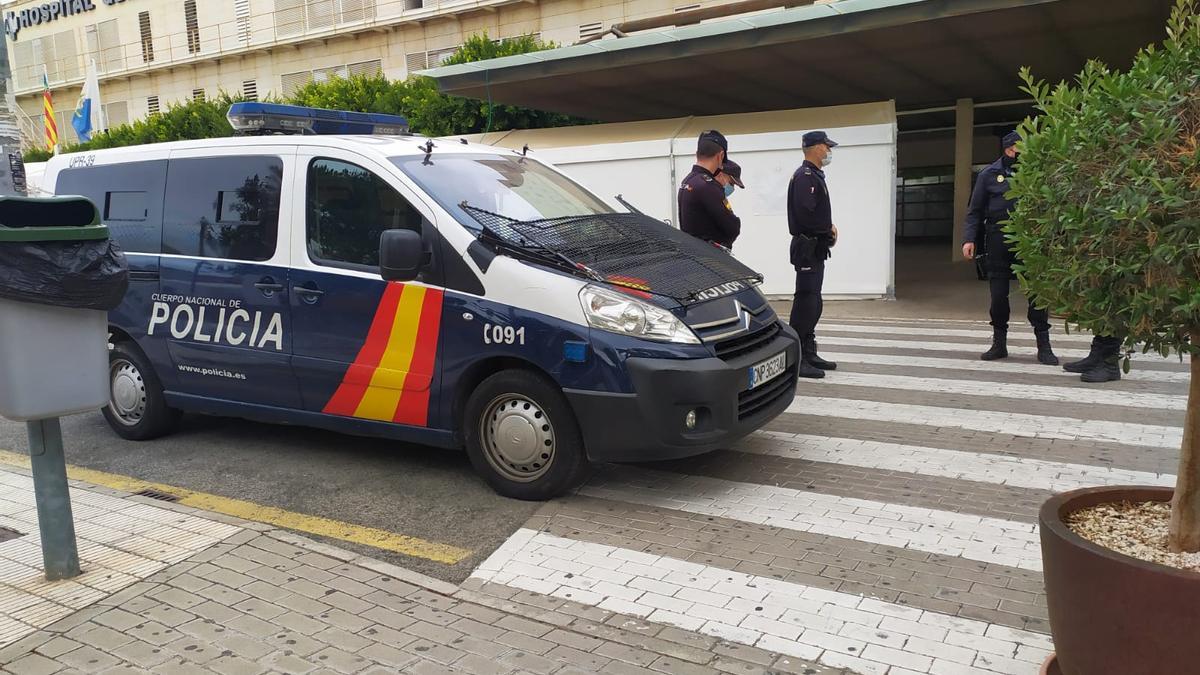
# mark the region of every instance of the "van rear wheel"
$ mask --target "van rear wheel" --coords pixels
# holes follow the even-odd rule
[[[546,500],[560,495],[579,483],[588,465],[579,428],[568,402],[556,386],[534,373],[518,370],[508,370],[490,376],[477,387],[468,400],[464,422],[467,452],[474,467],[500,495],[523,500]]]
[[[107,422],[116,434],[128,440],[148,440],[162,436],[172,431],[180,418],[181,412],[166,405],[161,385],[148,360],[135,345],[127,342],[117,342],[109,353],[110,403],[101,410]]]

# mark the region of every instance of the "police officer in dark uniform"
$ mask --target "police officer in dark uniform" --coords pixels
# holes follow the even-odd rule
[[[678,194],[678,205],[681,230],[698,238],[730,248],[740,233],[741,223],[727,200],[727,189],[730,193],[734,184],[740,184],[740,178],[726,186],[717,178],[727,160],[727,140],[716,130],[703,132],[698,139],[696,162],[688,176],[682,181]]]
[[[830,197],[823,170],[832,160],[832,151],[838,144],[831,140],[823,130],[805,133],[802,142],[805,160],[790,181],[788,191],[788,223],[791,236],[790,259],[796,271],[796,288],[789,322],[801,338],[801,359],[798,373],[800,377],[823,378],[826,370],[834,370],[837,364],[822,359],[817,352],[815,329],[823,310],[822,293],[825,263],[837,238],[837,229],[832,222]]]
[[[1008,197],[1009,181],[1013,175],[1019,155],[1016,145],[1022,138],[1014,131],[1003,137],[1003,155],[981,172],[974,187],[965,223],[963,254],[966,259],[973,259],[980,236],[985,237],[987,266],[991,297],[990,314],[993,330],[993,342],[990,349],[980,355],[982,360],[1002,359],[1008,356],[1006,341],[1010,311],[1009,297],[1011,280],[1016,278],[1011,267],[1017,262],[1016,255],[1006,240],[1002,229],[1016,201]],[[1059,360],[1052,350],[1049,338],[1048,310],[1036,308],[1032,297],[1029,301],[1027,317],[1036,335],[1038,362],[1047,365],[1057,365]]]
[[[1087,383],[1102,383],[1121,379],[1121,369],[1119,364],[1122,340],[1117,336],[1097,335],[1093,338],[1088,355],[1082,359],[1064,364],[1063,369],[1068,372],[1081,374],[1080,380]]]

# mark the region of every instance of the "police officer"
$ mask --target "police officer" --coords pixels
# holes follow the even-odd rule
[[[801,338],[801,360],[798,373],[800,377],[821,378],[825,375],[824,371],[836,369],[836,364],[822,359],[817,352],[815,329],[823,310],[822,293],[825,263],[837,238],[837,228],[832,224],[830,199],[823,169],[831,163],[833,150],[838,144],[831,140],[823,130],[804,133],[802,143],[805,160],[792,177],[788,189],[788,223],[791,236],[790,259],[796,271],[795,293],[789,322]]]
[[[981,172],[974,187],[965,223],[963,254],[966,259],[974,259],[978,237],[986,237],[987,268],[991,295],[990,313],[993,336],[992,346],[979,358],[989,361],[1008,357],[1006,341],[1010,311],[1009,297],[1011,282],[1015,277],[1011,266],[1017,262],[1015,253],[1006,241],[1002,228],[1015,204],[1007,195],[1019,154],[1016,144],[1022,139],[1015,130],[1003,137],[1003,155]],[[1035,307],[1034,300],[1030,297],[1027,316],[1036,336],[1038,362],[1047,365],[1057,365],[1059,361],[1050,345],[1048,311]]]
[[[1096,335],[1093,339],[1090,350],[1088,355],[1082,359],[1064,364],[1063,369],[1068,372],[1081,374],[1080,380],[1087,383],[1102,383],[1121,379],[1121,371],[1119,364],[1122,339],[1114,336]]]
[[[731,164],[727,159],[727,141],[717,130],[703,132],[698,139],[696,162],[688,176],[681,183],[678,194],[678,204],[681,230],[701,239],[730,248],[740,233],[741,221],[734,213],[726,197],[733,192],[733,185],[740,185],[740,167],[737,167],[738,179],[720,178],[723,164]]]

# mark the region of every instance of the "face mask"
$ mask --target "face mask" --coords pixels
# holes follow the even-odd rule
[[[833,154],[832,149],[825,154],[821,161],[821,167],[827,167],[832,163],[833,159]]]
[[[724,194],[727,198],[731,196],[734,192],[734,185],[730,184],[724,186]]]

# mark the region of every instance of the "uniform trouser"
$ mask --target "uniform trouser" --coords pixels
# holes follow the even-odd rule
[[[815,328],[821,316],[823,309],[822,292],[824,273],[824,263],[803,269],[797,269],[795,291],[789,323],[803,341],[815,338]]]
[[[1107,358],[1120,354],[1120,348],[1122,341],[1119,337],[1111,336],[1096,335],[1093,339],[1093,349],[1098,352],[1103,356]]]
[[[997,230],[988,233],[988,273],[991,299],[990,308],[991,324],[995,330],[1007,331],[1011,312],[1009,298],[1012,279],[1012,266],[1016,261],[1015,255],[1004,240],[1004,234]],[[1048,310],[1036,308],[1032,297],[1028,305],[1027,317],[1035,332],[1048,331],[1050,327]]]

